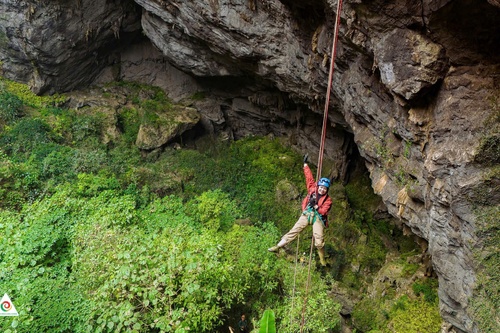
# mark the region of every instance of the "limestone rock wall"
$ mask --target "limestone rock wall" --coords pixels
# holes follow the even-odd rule
[[[140,35],[140,10],[132,0],[120,1],[82,0],[54,1],[50,0],[32,1],[5,0],[0,2],[0,74],[29,84],[36,93],[67,91],[91,83],[103,68],[119,60],[118,51],[132,39]]]
[[[471,251],[476,243],[475,219],[469,199],[478,188],[488,188],[485,178],[489,165],[478,163],[482,139],[493,131],[491,121],[498,109],[500,61],[500,6],[497,0],[344,0],[329,119],[326,156],[332,160],[344,160],[352,137],[371,174],[374,189],[383,199],[390,213],[399,218],[416,234],[429,242],[428,250],[440,282],[439,290],[441,314],[457,331],[478,332],[469,307],[478,271]],[[3,74],[20,81],[31,82],[35,91],[65,91],[92,82],[99,73],[101,79],[133,78],[162,86],[177,100],[201,90],[211,98],[193,104],[201,113],[201,122],[213,131],[229,131],[235,138],[252,133],[286,135],[302,151],[313,151],[318,148],[337,0],[212,0],[208,1],[160,0],[110,1],[73,0],[64,4],[59,1],[24,1],[4,0],[0,4],[0,57]],[[147,38],[139,44],[132,44],[134,33],[140,29]],[[492,198],[499,196],[497,187],[488,190]],[[338,175],[343,167],[336,165],[331,172]]]

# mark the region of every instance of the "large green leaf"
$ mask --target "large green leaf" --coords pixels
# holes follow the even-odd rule
[[[273,311],[271,310],[265,310],[265,311],[262,318],[260,323],[261,325],[259,331],[259,333],[276,333],[275,316]]]

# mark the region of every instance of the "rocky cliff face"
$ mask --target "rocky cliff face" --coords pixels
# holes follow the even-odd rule
[[[476,289],[476,277],[481,271],[472,253],[481,241],[477,236],[473,204],[498,205],[499,194],[498,175],[491,177],[491,169],[498,164],[498,111],[500,63],[500,3],[495,0],[425,0],[419,1],[345,0],[343,9],[330,109],[325,155],[334,162],[329,175],[344,177],[351,143],[355,143],[370,172],[374,189],[383,199],[390,213],[399,218],[414,233],[428,241],[428,250],[438,277],[441,314],[457,331],[478,332],[478,327],[469,305]],[[316,151],[319,144],[337,0],[247,0],[171,1],[151,0],[119,1],[73,0],[64,2],[3,0],[0,4],[0,62],[3,75],[30,84],[35,92],[67,91],[98,80],[122,79],[137,80],[164,87],[172,98],[178,100],[200,91],[211,97],[193,104],[201,112],[203,128],[215,132],[224,131],[237,138],[251,133],[285,135],[301,150]],[[484,157],[486,150],[494,153]],[[138,38],[141,31],[146,38]]]
[[[33,91],[37,93],[67,91],[90,83],[104,67],[117,60],[117,52],[125,41],[135,38],[140,32],[140,9],[135,6],[133,1],[49,1],[1,1],[0,6],[0,59],[4,76],[11,77],[31,84]]]

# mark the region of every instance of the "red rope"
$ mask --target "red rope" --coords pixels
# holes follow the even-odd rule
[[[332,81],[334,69],[334,65],[336,56],[336,52],[338,37],[338,29],[340,25],[340,16],[342,5],[342,0],[338,0],[334,36],[332,45],[331,56],[331,60],[325,105],[324,113],[323,122],[318,161],[317,176],[316,174],[317,182],[321,177],[323,158],[325,141],[326,137],[326,133],[330,98]],[[306,286],[306,290],[305,294],[304,303],[302,311],[302,318],[301,322],[300,333],[303,333],[303,329],[305,324],[305,312],[307,304],[309,287],[310,281],[310,272],[312,255],[312,251],[314,243],[314,235],[312,236],[309,260],[308,275]]]
[[[296,277],[298,261],[299,246],[300,240],[300,234],[299,232],[297,239],[296,253],[295,260],[294,276],[293,281],[292,300],[290,315],[290,327],[292,326],[293,320],[294,301],[295,297],[296,283]]]
[[[309,255],[308,274],[306,285],[306,289],[304,303],[302,310],[302,317],[300,329],[300,333],[302,333],[305,323],[305,311],[307,304],[308,297],[308,293],[310,281],[310,276],[312,257],[312,253],[314,245],[314,235],[311,240],[310,252]]]
[[[340,16],[342,4],[342,0],[338,1],[337,9],[336,22],[335,26],[333,44],[332,42],[331,58],[329,76],[326,97],[324,113],[322,131],[320,145],[319,155],[318,159],[317,180],[319,180],[321,176],[323,159],[325,141],[329,107],[331,88],[334,70],[334,66],[336,55],[337,44],[338,38],[338,29],[340,25]]]

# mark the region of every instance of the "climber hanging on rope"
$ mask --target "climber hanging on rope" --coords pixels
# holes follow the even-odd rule
[[[303,212],[298,220],[290,231],[284,235],[278,244],[268,249],[271,252],[278,252],[280,248],[293,241],[308,224],[312,224],[313,231],[314,243],[318,251],[321,265],[326,266],[324,255],[324,239],[323,234],[324,228],[328,226],[327,215],[332,205],[332,201],[328,194],[328,190],[330,186],[330,180],[327,178],[322,178],[316,183],[307,162],[308,155],[304,155],[304,164],[303,168],[305,177],[308,194],[304,199],[302,203],[302,208]]]

